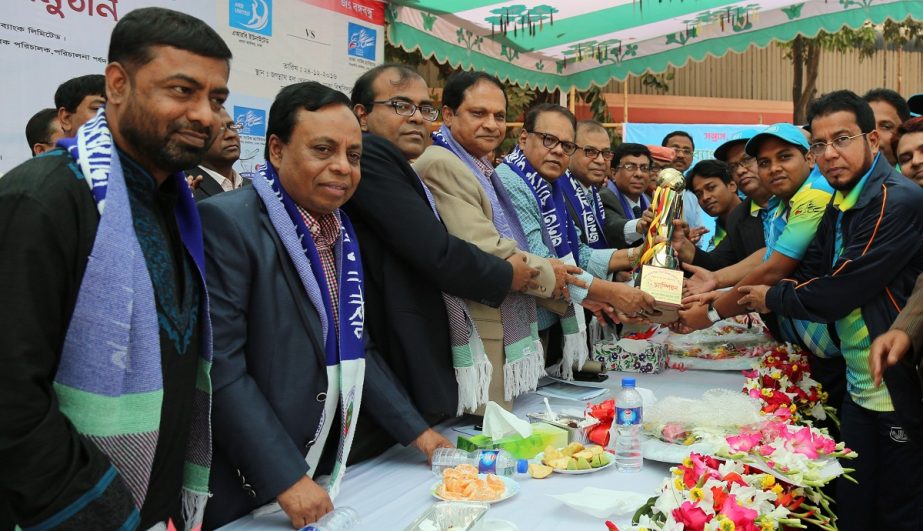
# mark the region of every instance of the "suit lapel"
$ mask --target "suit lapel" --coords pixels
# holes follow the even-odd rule
[[[260,221],[265,229],[271,236],[280,259],[279,261],[282,273],[290,290],[299,314],[313,343],[321,366],[326,366],[326,359],[319,314],[309,299],[304,287],[291,259],[268,216],[264,205],[260,204]]]
[[[209,197],[223,192],[223,190],[221,186],[210,174],[203,172],[203,180],[200,182],[199,187],[202,190],[203,194]]]

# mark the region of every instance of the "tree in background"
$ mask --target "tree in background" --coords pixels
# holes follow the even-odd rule
[[[845,52],[849,50],[858,50],[860,60],[872,56],[883,46],[892,45],[902,47],[917,38],[923,36],[923,23],[909,19],[897,22],[889,20],[879,27],[868,23],[857,29],[845,27],[835,33],[819,32],[817,36],[811,38],[800,35],[793,40],[782,45],[787,49],[786,57],[793,62],[793,75],[792,98],[794,109],[793,122],[797,124],[805,123],[808,108],[816,95],[816,83],[819,71],[821,51]]]

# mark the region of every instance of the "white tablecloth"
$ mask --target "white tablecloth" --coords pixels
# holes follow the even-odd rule
[[[362,517],[357,530],[398,531],[408,526],[433,503],[438,501],[430,493],[431,485],[437,481],[420,453],[415,449],[395,446],[377,458],[349,468],[335,504],[354,507]],[[587,486],[652,494],[668,474],[669,464],[646,460],[640,473],[620,473],[613,467],[593,474],[579,475],[553,474],[542,481],[520,475],[521,492],[509,499],[493,505],[485,516],[485,520],[500,519],[513,522],[523,531],[553,530],[557,529],[599,531],[605,528],[601,520],[569,508],[548,495],[575,492]],[[609,373],[609,379],[603,384],[613,393],[593,400],[598,402],[614,395],[622,376],[636,377],[638,386],[653,390],[658,399],[670,396],[697,398],[706,390],[718,387],[740,389],[744,381],[743,376],[737,372],[685,371],[668,370],[658,375],[620,373]],[[222,531],[243,530],[276,530],[291,529],[288,519],[281,513],[255,518],[249,515],[223,527]],[[514,412],[525,419],[526,413],[543,411],[541,396],[530,394],[516,400]],[[550,399],[553,408],[583,408],[585,404],[561,399]],[[454,442],[459,434],[452,430],[452,422],[438,427],[444,435]],[[611,519],[619,525],[627,524],[631,518],[630,514]]]

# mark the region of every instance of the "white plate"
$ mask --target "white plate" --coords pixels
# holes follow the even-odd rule
[[[613,466],[615,463],[613,453],[607,450],[603,450],[608,454],[609,462],[605,465],[601,467],[579,470],[564,470],[552,468],[553,472],[563,474],[576,475],[587,474],[597,472]],[[537,463],[541,463],[544,456],[544,452],[537,454],[534,458]]]
[[[443,498],[437,494],[438,487],[443,483],[442,479],[436,482],[431,486],[431,494],[436,498],[445,501],[464,501],[480,503],[486,503],[491,504],[503,501],[513,496],[519,492],[520,488],[519,484],[514,480],[508,477],[498,476],[503,482],[506,488],[501,497],[495,500],[474,500],[452,499]],[[479,474],[478,477],[482,479],[486,478],[486,474]]]

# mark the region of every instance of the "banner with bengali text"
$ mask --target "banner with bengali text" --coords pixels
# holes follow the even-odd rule
[[[25,137],[25,126],[30,117],[42,108],[54,107],[54,93],[60,83],[77,76],[104,72],[110,34],[117,21],[133,9],[153,6],[164,7],[188,13],[205,21],[223,37],[233,54],[229,84],[231,92],[226,107],[241,128],[242,148],[238,171],[248,174],[262,159],[266,122],[271,101],[283,86],[302,81],[317,81],[349,94],[353,83],[363,72],[383,62],[384,44],[384,3],[375,0],[7,0],[0,14],[0,71],[6,74],[5,93],[7,116],[0,131],[0,174],[7,172],[31,156]]]

